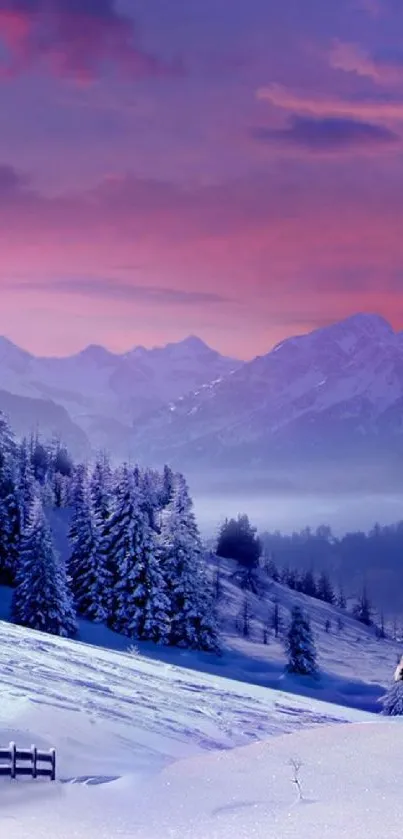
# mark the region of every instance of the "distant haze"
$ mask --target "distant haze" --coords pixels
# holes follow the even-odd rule
[[[321,524],[328,524],[336,535],[341,535],[346,532],[359,530],[368,531],[377,522],[384,525],[394,523],[403,518],[403,494],[370,494],[330,495],[318,494],[298,495],[277,493],[256,495],[240,492],[236,494],[209,495],[197,492],[194,496],[195,511],[202,535],[207,538],[215,535],[222,521],[227,517],[232,517],[240,513],[247,513],[251,521],[259,530],[280,531],[287,534],[309,526],[314,529]]]

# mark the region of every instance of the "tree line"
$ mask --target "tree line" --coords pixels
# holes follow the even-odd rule
[[[226,519],[220,529],[217,541],[216,552],[219,557],[235,559],[240,570],[240,579],[246,587],[253,587],[253,571],[260,567],[270,579],[293,590],[335,606],[342,610],[347,610],[346,596],[342,586],[336,587],[328,573],[324,569],[316,575],[312,567],[293,567],[288,564],[276,564],[273,551],[264,551],[265,540],[257,535],[257,529],[252,526],[247,515],[243,514],[234,519]],[[352,605],[351,615],[366,626],[374,625],[374,613],[365,585]],[[379,631],[384,637],[384,623],[382,615]]]
[[[113,469],[106,454],[100,455],[92,465],[74,464],[67,451],[57,440],[46,446],[36,435],[17,443],[5,417],[0,415],[0,582],[13,587],[12,618],[17,624],[68,637],[77,635],[77,617],[101,623],[128,637],[195,649],[218,651],[218,635],[212,591],[205,574],[202,546],[187,485],[183,476],[166,467],[162,473],[126,464]],[[70,551],[68,560],[64,562],[55,549],[46,511],[48,507],[69,508],[71,521],[69,532]]]

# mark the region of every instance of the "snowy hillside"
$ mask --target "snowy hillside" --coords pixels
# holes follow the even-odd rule
[[[294,839],[338,839],[343,832],[358,839],[379,839],[380,823],[384,835],[397,837],[401,803],[399,721],[390,724],[382,718],[310,699],[191,671],[159,661],[104,650],[43,635],[0,623],[1,669],[0,738],[6,745],[12,738],[21,746],[57,747],[58,783],[2,780],[0,784],[0,831],[10,839],[40,839],[45,833],[57,839],[163,839],[169,836],[178,839]],[[290,761],[301,762],[300,779],[303,798],[300,802]],[[361,669],[360,650],[356,650],[355,667]]]
[[[141,652],[147,659],[165,661],[167,665],[182,666],[195,670],[267,687],[313,696],[342,705],[378,712],[379,708],[378,700],[389,682],[401,652],[400,645],[394,641],[377,639],[373,628],[368,628],[337,608],[273,582],[262,572],[258,573],[259,593],[245,592],[233,576],[236,566],[232,561],[220,559],[220,597],[217,603],[222,650],[221,657],[146,643],[137,643]],[[321,678],[317,683],[285,676],[284,632],[289,624],[291,609],[298,604],[309,615],[317,649]],[[87,643],[124,652],[131,643],[127,637],[114,633],[105,626],[81,620],[79,624],[79,638]],[[66,561],[69,551],[67,533],[70,521],[69,510],[52,510],[47,512],[56,544],[62,558]],[[277,600],[282,630],[277,640],[272,629],[268,629],[267,646],[263,642],[263,631],[270,621]],[[10,615],[11,589],[0,587],[0,619],[8,620]],[[242,613],[246,598],[250,617],[250,633],[248,639],[242,636]],[[218,559],[212,558],[206,562],[209,576],[214,585]]]
[[[233,562],[221,561],[219,609],[223,644],[222,656],[139,643],[139,655],[128,653],[129,640],[101,625],[80,621],[80,643],[44,635],[0,621],[0,739],[5,746],[13,739],[21,749],[34,743],[41,748],[57,747],[58,783],[2,780],[0,784],[0,833],[10,839],[42,839],[44,833],[58,839],[240,839],[302,839],[336,839],[352,825],[357,839],[379,839],[379,823],[373,818],[376,806],[386,829],[396,828],[399,786],[394,776],[398,768],[396,726],[373,714],[395,668],[399,648],[389,641],[377,641],[372,632],[326,604],[288,590],[261,575],[258,594],[247,594],[252,619],[250,639],[241,637],[235,625],[246,596],[233,577]],[[276,599],[284,622],[297,601],[309,613],[319,654],[320,680],[284,676],[283,643],[271,637],[267,646],[262,643],[262,627]],[[54,536],[62,556],[66,557],[68,510],[50,514]],[[300,777],[303,798],[300,802],[290,761],[302,762]],[[0,589],[0,616],[5,617],[10,603],[11,589]],[[214,579],[217,562],[212,558],[209,571]],[[343,629],[336,632],[337,618],[342,614]],[[331,632],[325,632],[325,621],[331,620]]]
[[[317,696],[336,703],[351,705],[369,710],[378,710],[378,700],[393,673],[400,650],[400,645],[391,640],[378,640],[374,629],[366,627],[341,610],[321,601],[296,592],[267,578],[263,572],[258,573],[259,594],[242,590],[232,576],[237,567],[229,560],[220,560],[222,593],[218,603],[221,630],[224,638],[224,661],[221,669],[225,671],[226,664],[236,678],[271,687],[275,687]],[[317,684],[284,676],[285,657],[283,637],[290,620],[291,609],[298,604],[310,619],[318,654],[318,663],[323,675]],[[277,601],[283,631],[276,640],[273,629],[268,630],[267,646],[263,642],[263,631],[270,621]],[[242,614],[246,599],[250,618],[250,633],[248,638],[242,637]],[[214,579],[216,564],[214,559],[211,564],[211,574]]]
[[[180,832],[187,821],[194,772],[203,772],[205,786],[211,767],[215,774],[227,750],[279,735],[330,724],[372,719],[362,712],[339,708],[312,700],[189,671],[158,661],[148,660],[46,636],[0,623],[1,669],[0,737],[6,745],[13,738],[21,748],[34,742],[41,747],[57,747],[59,781],[82,781],[76,784],[59,784],[2,781],[0,785],[0,829],[11,839],[35,839],[51,829],[55,839],[105,837],[137,837],[197,836]],[[279,778],[276,793],[291,805],[295,796],[291,784],[286,795],[284,788],[286,758],[294,757],[301,749],[289,739],[284,745],[263,746],[271,762],[276,748],[283,752],[277,768]],[[182,775],[182,804],[175,807],[178,824],[169,834],[166,799],[154,807],[167,785],[173,783],[173,801],[177,801],[176,779]],[[201,763],[184,764],[185,769],[169,770],[173,763],[197,756],[203,758]],[[224,814],[229,803],[224,770],[220,799]],[[266,777],[267,790],[266,805],[274,804],[274,789]],[[249,760],[246,754],[244,782],[249,787]],[[202,757],[210,752],[217,753],[211,764]],[[242,752],[232,758],[242,770]],[[261,795],[259,776],[253,800]],[[121,779],[98,787],[94,784],[115,778]],[[237,801],[237,780],[230,796]],[[213,832],[203,832],[196,835],[211,839]],[[217,809],[217,788],[212,809]],[[228,812],[230,824],[233,818],[231,807]],[[254,773],[259,775],[259,757]],[[216,828],[224,823],[221,815]],[[84,786],[85,777],[93,780]]]
[[[283,342],[266,355],[255,359],[219,381],[196,391],[160,412],[137,431],[136,444],[146,460],[163,461],[168,458],[183,468],[200,472],[222,468],[252,470],[287,462],[292,464],[308,460],[335,459],[341,455],[357,459],[368,457],[372,465],[382,453],[397,456],[402,452],[401,419],[403,400],[403,339],[401,334],[396,334],[385,320],[375,315],[358,315],[341,322]]]

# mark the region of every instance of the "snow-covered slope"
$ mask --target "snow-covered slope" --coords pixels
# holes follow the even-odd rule
[[[206,672],[215,677],[226,677],[241,682],[317,698],[330,702],[374,712],[379,712],[379,700],[394,671],[401,654],[400,644],[391,640],[378,640],[374,628],[368,628],[337,608],[273,582],[262,572],[257,573],[258,593],[245,591],[234,576],[236,565],[230,560],[220,560],[220,595],[217,605],[223,655],[218,657],[209,654],[156,646],[151,643],[137,643],[141,654],[150,660],[164,661],[167,666],[184,666],[198,672]],[[317,682],[285,676],[284,634],[289,623],[291,611],[297,604],[309,615],[317,649],[321,678]],[[87,643],[119,651],[126,651],[131,642],[126,637],[116,634],[104,626],[81,620],[79,624],[79,639]],[[67,559],[69,548],[67,536],[69,515],[67,510],[55,510],[48,513],[56,545],[63,559]],[[9,620],[11,601],[11,589],[0,588],[0,620]],[[282,629],[277,640],[270,625],[275,602],[278,603]],[[246,598],[250,624],[249,636],[245,639],[242,634],[242,614]],[[217,557],[206,558],[208,574],[213,583],[216,579]],[[268,628],[267,644],[263,643],[263,627]]]
[[[165,662],[106,650],[47,636],[0,622],[0,741],[6,745],[12,738],[21,747],[40,746],[57,748],[58,783],[0,780],[0,833],[10,839],[38,839],[46,834],[58,839],[162,839],[250,839],[302,839],[338,839],[343,833],[356,839],[378,839],[381,824],[383,834],[397,839],[401,805],[399,722],[392,724],[361,711],[331,705],[308,698],[188,670]],[[303,799],[299,802],[291,761],[302,762],[300,777]],[[355,667],[361,669],[360,649],[356,648]]]
[[[72,419],[86,432],[94,445],[108,445],[117,453],[129,456],[130,443],[129,434],[134,420],[205,383],[214,380],[236,368],[240,363],[222,356],[195,337],[191,336],[181,342],[150,350],[140,347],[121,355],[112,353],[102,347],[91,345],[76,355],[63,358],[38,358],[14,345],[4,337],[0,337],[0,389],[14,395],[52,401],[67,411]],[[41,402],[44,411],[47,403]]]
[[[374,639],[374,633],[331,607],[260,578],[258,594],[247,594],[251,615],[251,638],[241,638],[234,625],[246,595],[233,576],[234,564],[221,560],[220,620],[223,632],[222,657],[139,644],[139,655],[127,653],[128,640],[98,625],[80,622],[81,643],[47,636],[0,621],[0,745],[15,740],[19,747],[57,748],[58,783],[0,780],[0,835],[12,839],[38,839],[50,834],[54,839],[212,839],[302,839],[337,839],[344,834],[355,839],[379,839],[380,832],[397,839],[400,812],[400,727],[368,712],[379,707],[377,700],[395,669],[398,645]],[[267,647],[261,643],[262,627],[276,599],[283,618],[288,618],[290,608],[298,601],[309,614],[318,648],[321,677],[318,682],[284,675],[283,645],[271,636]],[[65,558],[68,548],[65,535],[69,511],[54,511],[50,517],[57,546]],[[299,801],[291,761],[303,762],[299,774],[303,799]],[[7,614],[11,591],[0,589],[0,616]],[[213,577],[217,560],[210,558],[210,571]],[[336,622],[341,615],[344,627],[338,633]],[[325,620],[331,620],[331,632],[325,633]]]
[[[225,750],[306,728],[370,719],[365,713],[324,704],[317,701],[190,671],[166,663],[90,647],[0,623],[0,739],[6,745],[12,738],[21,746],[57,747],[59,784],[0,781],[0,832],[11,839],[34,839],[50,832],[57,839],[74,836],[83,839],[138,836],[159,839],[186,834],[169,831],[166,821],[166,801],[155,812],[149,825],[154,782],[158,795],[171,781],[161,773],[173,763],[191,757]],[[178,829],[187,811],[183,808],[187,793],[185,784]],[[101,787],[92,784],[114,778],[121,780]],[[83,784],[71,786],[65,783],[75,778]],[[295,747],[289,742],[289,756],[295,756]],[[197,834],[212,839],[214,832]],[[83,786],[85,779],[92,779],[90,785]],[[290,804],[294,800],[290,786]],[[190,768],[189,781],[194,770]]]
[[[168,458],[193,471],[228,467],[232,469],[266,468],[278,462],[338,458],[342,455],[356,458],[370,455],[372,461],[383,454],[401,457],[403,452],[403,336],[395,333],[384,319],[375,315],[356,315],[343,321],[302,336],[285,340],[267,355],[259,357],[218,381],[199,389],[161,411],[138,430],[135,440],[145,459],[160,461]]]
[[[402,720],[389,723],[333,726],[313,731],[304,731],[233,751],[181,762],[165,770],[160,777],[142,786],[132,804],[139,811],[132,839],[161,839],[166,836],[182,839],[304,839],[378,839],[382,836],[394,839],[400,838],[403,813],[401,798],[401,744]],[[301,800],[296,785],[292,760],[301,766],[299,773],[302,795]]]

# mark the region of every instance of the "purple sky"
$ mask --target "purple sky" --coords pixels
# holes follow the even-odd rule
[[[142,0],[0,0],[0,98],[3,118],[0,139],[0,225],[2,301],[0,331],[27,348],[46,354],[71,352],[95,341],[121,351],[135,344],[160,344],[195,332],[222,351],[247,358],[263,351],[287,335],[305,331],[356,311],[376,311],[403,327],[403,155],[403,4],[397,0],[247,0]]]

